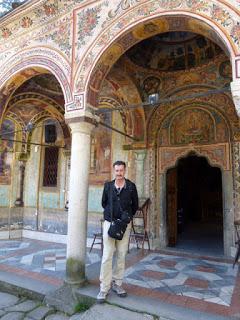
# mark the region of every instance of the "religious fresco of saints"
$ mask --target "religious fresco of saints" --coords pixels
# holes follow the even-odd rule
[[[213,120],[208,113],[200,109],[188,109],[190,110],[185,110],[179,113],[173,120],[173,122],[170,128],[171,136],[171,144],[176,145],[186,144],[191,143],[209,143],[214,142],[215,137],[214,130],[214,125]]]
[[[13,122],[9,120],[4,120],[4,121],[1,128],[1,137],[5,139],[10,139],[8,140],[2,140],[0,146],[0,184],[5,184],[3,185],[10,184],[11,182],[11,162],[13,147],[13,141],[10,141],[14,139],[14,129],[15,127]]]
[[[232,70],[231,65],[229,60],[222,62],[219,67],[219,72],[220,76],[224,78],[225,79],[231,80],[232,78]]]
[[[91,158],[90,179],[90,183],[95,184],[101,184],[110,179],[111,177],[111,131],[102,126],[98,126],[94,131],[93,134],[91,150]],[[112,117],[111,112],[101,113],[101,121],[111,126],[112,124]]]
[[[158,77],[153,76],[149,76],[143,80],[142,89],[142,98],[144,102],[147,101],[148,101],[149,95],[157,93],[159,93],[160,89],[161,81]]]
[[[208,38],[198,34],[194,32],[167,32],[156,35],[135,45],[126,52],[126,56],[135,64],[141,67],[152,70],[163,71],[176,71],[185,70],[206,64],[216,57],[221,53],[221,50],[217,44],[214,45]]]

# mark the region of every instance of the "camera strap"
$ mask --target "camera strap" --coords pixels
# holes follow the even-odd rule
[[[110,206],[111,222],[112,224],[113,218],[113,191],[112,182],[110,182],[109,191],[109,196]]]

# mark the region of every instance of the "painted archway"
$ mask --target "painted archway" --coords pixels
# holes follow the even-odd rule
[[[138,42],[159,33],[180,30],[196,32],[206,36],[213,40],[221,46],[229,56],[232,63],[232,68],[234,72],[233,77],[236,78],[235,67],[235,57],[239,50],[239,45],[236,33],[237,31],[237,22],[229,17],[238,17],[238,12],[231,7],[222,4],[216,5],[211,2],[198,4],[187,1],[174,1],[174,4],[170,1],[149,1],[149,3],[129,5],[124,10],[122,1],[115,12],[115,20],[109,18],[104,25],[105,29],[95,40],[92,46],[90,46],[85,56],[79,63],[75,77],[75,92],[83,95],[86,99],[86,104],[96,106],[98,102],[98,93],[100,89],[102,81],[112,66],[124,52]],[[90,88],[94,88],[94,92]]]
[[[169,169],[176,168],[179,160],[188,157],[191,153],[198,157],[202,157],[206,159],[210,166],[217,167],[221,170],[222,182],[223,204],[223,232],[224,254],[230,255],[234,230],[233,225],[234,218],[233,201],[233,171],[231,159],[231,147],[230,143],[232,135],[232,129],[228,118],[215,107],[209,105],[202,106],[193,104],[170,111],[160,124],[157,139],[157,157],[158,161],[157,166],[158,170],[157,175],[157,198],[155,202],[159,205],[155,210],[159,213],[157,218],[159,229],[159,244],[164,247],[167,246],[167,199],[168,195],[167,186],[167,173]],[[184,128],[182,133],[181,129],[181,123],[184,118]],[[176,136],[176,129],[178,127]]]
[[[24,73],[24,75],[20,81],[19,86],[28,79],[37,74],[45,73],[46,71],[52,73],[56,78],[61,86],[65,102],[65,106],[72,103],[73,99],[72,93],[70,85],[70,66],[68,62],[62,55],[48,48],[35,47],[24,51],[22,51],[18,54],[16,54],[7,61],[4,66],[1,70],[0,75],[0,86],[3,98],[11,96],[11,95],[16,88],[13,88],[12,84],[12,80],[17,74]],[[5,108],[1,109],[1,114],[3,114]]]

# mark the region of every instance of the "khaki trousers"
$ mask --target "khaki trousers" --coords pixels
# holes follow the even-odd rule
[[[122,240],[116,240],[108,236],[108,230],[111,223],[105,220],[103,224],[103,253],[101,265],[100,278],[100,290],[104,292],[108,292],[111,287],[111,282],[114,281],[117,285],[121,286],[123,280],[125,268],[125,259],[128,248],[128,244],[131,227],[131,223],[129,223],[126,230]],[[114,267],[113,264],[113,255],[116,250],[116,258],[114,262]]]

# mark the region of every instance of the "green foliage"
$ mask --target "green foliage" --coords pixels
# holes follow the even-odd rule
[[[88,310],[91,306],[91,304],[86,301],[84,302],[80,302],[75,306],[74,311],[75,313],[84,312]]]

